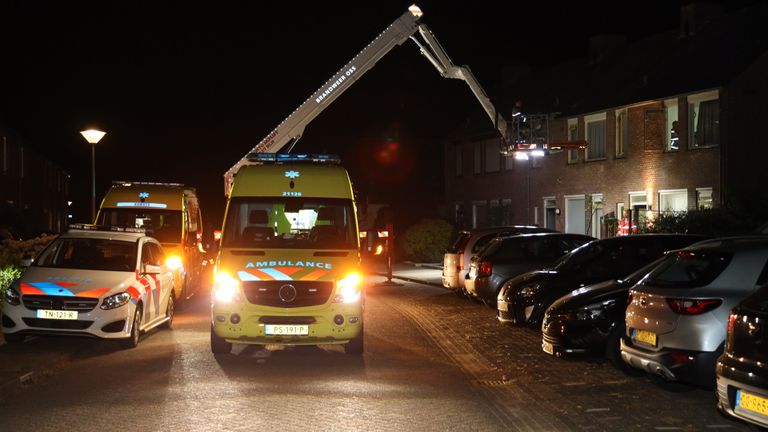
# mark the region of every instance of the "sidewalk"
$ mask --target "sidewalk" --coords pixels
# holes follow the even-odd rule
[[[443,287],[442,282],[442,264],[402,262],[393,265],[392,274],[393,279],[397,279],[412,282],[435,286],[439,287]],[[387,275],[386,263],[376,263],[370,272],[371,274],[383,276]]]

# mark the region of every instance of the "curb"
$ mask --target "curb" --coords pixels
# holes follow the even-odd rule
[[[442,288],[444,288],[441,283],[432,282],[411,278],[401,276],[393,275],[392,278],[415,283]],[[372,273],[376,275],[387,277],[387,273]]]

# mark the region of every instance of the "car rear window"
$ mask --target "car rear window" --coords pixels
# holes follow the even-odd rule
[[[681,251],[667,255],[657,268],[652,271],[645,283],[652,286],[671,288],[690,288],[708,285],[724,271],[732,259],[732,253],[718,252]]]
[[[492,240],[496,238],[497,238],[497,234],[488,234],[479,238],[475,243],[472,248],[472,254],[476,254],[480,251]]]
[[[465,248],[468,241],[471,235],[467,232],[460,232],[452,243],[448,250],[451,253],[459,253]]]

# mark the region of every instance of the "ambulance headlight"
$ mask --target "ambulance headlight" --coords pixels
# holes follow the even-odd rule
[[[180,257],[178,256],[172,255],[174,256],[169,256],[166,260],[166,265],[171,271],[175,271],[181,268],[182,266],[182,261]]]
[[[131,298],[130,294],[126,292],[122,292],[105,298],[102,302],[100,308],[104,310],[108,310],[117,308],[122,306],[128,303]]]
[[[337,293],[333,301],[335,303],[354,303],[360,300],[361,294],[361,276],[357,273],[352,273],[337,282]]]
[[[215,277],[214,286],[214,294],[216,301],[227,303],[237,299],[237,297],[239,286],[239,281],[227,273],[225,272],[218,272]]]

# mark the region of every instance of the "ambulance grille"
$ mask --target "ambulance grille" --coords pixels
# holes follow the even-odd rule
[[[70,296],[56,296],[34,295],[23,295],[22,299],[25,307],[31,310],[35,311],[39,309],[56,310],[66,310],[83,312],[87,312],[93,310],[99,302],[99,299],[93,298],[76,297]]]
[[[306,281],[253,281],[251,282],[243,282],[243,289],[246,297],[251,304],[266,306],[288,308],[315,306],[325,304],[333,291],[333,282]],[[289,287],[293,286],[295,291]]]

